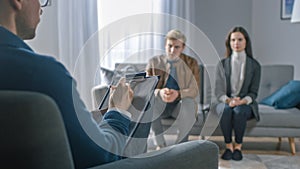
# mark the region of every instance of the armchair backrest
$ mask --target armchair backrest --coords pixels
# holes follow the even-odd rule
[[[19,168],[44,169],[63,168],[65,169],[74,168],[70,149],[63,121],[59,110],[55,102],[50,97],[40,93],[35,92],[17,91],[12,91],[0,90],[0,138],[0,151],[1,155],[0,160],[0,168]]]

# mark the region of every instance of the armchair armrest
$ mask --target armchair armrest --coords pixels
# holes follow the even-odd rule
[[[114,162],[99,166],[94,167],[89,169],[120,169],[118,168],[127,169],[181,169],[185,168],[194,169],[218,169],[218,156],[219,150],[216,144],[209,141],[198,140],[196,141],[192,141],[164,148],[160,150],[147,153],[139,155],[134,158],[129,158]]]

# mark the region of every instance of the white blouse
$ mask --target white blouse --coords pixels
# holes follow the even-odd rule
[[[243,82],[244,82],[245,72],[246,55],[245,51],[241,51],[243,52],[233,52],[231,56],[231,95],[232,97],[236,97],[239,93],[241,89]]]

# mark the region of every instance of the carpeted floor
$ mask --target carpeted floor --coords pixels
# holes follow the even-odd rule
[[[248,154],[244,154],[244,157],[242,161],[227,161],[220,159],[219,164],[219,169],[300,169],[300,157],[298,156],[275,155],[266,155]]]
[[[278,138],[253,137],[247,137],[244,139],[243,150],[244,157],[242,161],[227,161],[220,159],[219,164],[219,169],[300,169],[300,143],[299,139],[295,139],[297,152],[295,156],[292,156],[287,138],[283,138],[281,144],[278,144]],[[224,149],[223,137],[213,137],[209,139],[219,145],[220,149],[220,156]]]
[[[300,169],[300,142],[299,138],[295,138],[296,148],[297,152],[295,156],[291,156],[290,149],[287,138],[283,138],[281,144],[278,144],[278,138],[250,137],[249,138],[245,137],[243,147],[243,153],[244,157],[242,161],[232,161],[234,160],[226,161],[220,158],[219,163],[219,169]],[[224,148],[223,137],[211,137],[206,139],[211,141],[217,144],[220,148],[220,156],[223,152],[225,147]],[[165,138],[168,146],[174,144],[176,137],[175,135],[166,135]],[[148,140],[148,146],[149,150],[154,150],[155,148],[152,138]],[[194,140],[199,139],[199,136],[190,136],[188,140]]]

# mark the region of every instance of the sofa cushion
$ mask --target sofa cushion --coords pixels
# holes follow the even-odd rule
[[[300,104],[300,81],[292,80],[285,85],[269,96],[265,98],[261,101],[261,104],[270,105],[268,106],[273,106],[277,109],[282,109],[295,107],[299,102]]]
[[[247,123],[248,127],[267,127],[292,128],[299,128],[300,126],[299,120],[300,118],[300,112],[297,108],[283,109],[275,109],[274,107],[266,105],[259,104],[260,121],[258,123],[256,120],[252,120]]]
[[[257,98],[257,102],[258,100],[259,102],[264,98],[269,96],[277,90],[286,84],[291,80],[293,80],[294,76],[294,66],[292,65],[262,65],[261,68],[261,78],[259,90]]]

